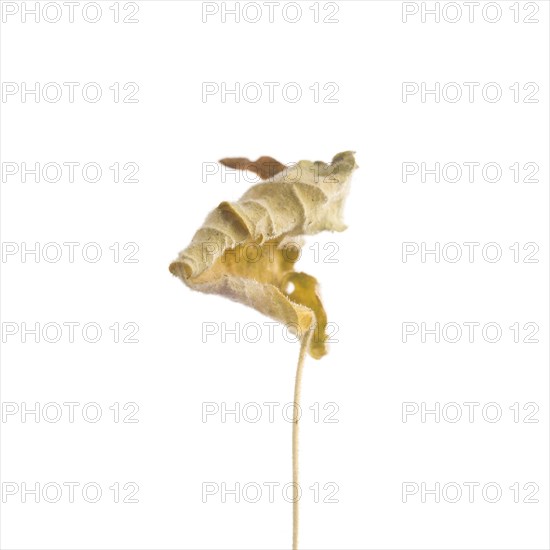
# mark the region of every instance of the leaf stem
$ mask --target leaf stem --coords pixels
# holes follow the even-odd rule
[[[292,546],[293,550],[298,550],[299,516],[299,463],[298,459],[299,437],[299,426],[302,377],[306,353],[310,342],[313,330],[309,330],[301,339],[300,349],[296,373],[294,392],[293,423],[292,438],[292,464],[293,486],[293,542]]]

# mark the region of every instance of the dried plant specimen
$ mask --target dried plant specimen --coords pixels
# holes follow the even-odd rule
[[[195,234],[190,244],[168,268],[192,289],[207,293],[219,294],[249,306],[293,329],[300,339],[300,350],[295,382],[292,455],[294,492],[293,499],[293,549],[298,547],[298,417],[303,366],[306,353],[317,359],[326,354],[326,331],[327,317],[320,298],[318,281],[311,275],[293,270],[296,259],[288,254],[287,245],[299,246],[304,236],[318,233],[325,230],[343,231],[346,227],[342,220],[342,212],[351,176],[356,166],[353,152],[344,152],[334,156],[331,163],[303,161],[289,168],[269,157],[261,157],[254,164],[245,158],[223,159],[222,164],[239,169],[249,169],[261,177],[270,176],[267,180],[251,187],[237,202],[223,202],[208,215],[203,225]],[[250,253],[251,248],[256,252],[252,259]]]

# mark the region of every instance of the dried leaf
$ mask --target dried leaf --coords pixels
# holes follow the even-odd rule
[[[266,181],[253,186],[236,202],[223,202],[208,215],[202,227],[197,231],[190,244],[170,266],[170,271],[191,288],[203,292],[223,295],[254,308],[264,314],[290,326],[301,338],[315,328],[314,337],[308,340],[308,353],[316,359],[326,354],[326,329],[327,317],[319,296],[318,282],[313,276],[293,270],[297,255],[289,254],[288,242],[299,248],[302,236],[315,234],[323,230],[342,231],[346,228],[342,220],[342,209],[348,190],[350,177],[356,166],[353,152],[344,152],[335,156],[329,165],[322,162],[301,161],[296,165],[283,171]],[[238,167],[242,166],[241,159],[224,159]]]

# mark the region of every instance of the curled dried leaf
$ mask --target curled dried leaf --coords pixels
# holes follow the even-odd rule
[[[289,254],[288,243],[298,248],[302,236],[315,234],[323,230],[343,231],[346,227],[342,220],[342,211],[352,173],[356,168],[353,152],[344,152],[335,156],[331,163],[303,161],[278,173],[268,181],[252,186],[238,201],[222,203],[208,215],[202,227],[197,231],[190,244],[170,266],[170,271],[192,289],[222,295],[249,306],[291,327],[301,337],[315,329],[314,337],[309,340],[308,353],[315,358],[319,358],[326,354],[326,331],[327,317],[320,298],[318,282],[313,276],[293,270],[298,254]]]

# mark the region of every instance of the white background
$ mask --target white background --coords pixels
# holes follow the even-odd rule
[[[285,164],[303,159],[328,161],[339,151],[356,150],[358,163],[345,212],[346,232],[309,237],[298,267],[320,279],[325,308],[339,330],[326,358],[307,359],[303,383],[301,549],[548,549],[548,101],[549,3],[517,3],[520,22],[514,23],[513,2],[495,2],[484,14],[499,21],[488,23],[479,4],[470,23],[466,4],[457,23],[419,12],[436,4],[369,1],[337,1],[336,23],[324,23],[335,3],[318,3],[321,21],[314,22],[313,2],[299,2],[303,14],[292,24],[294,8],[279,4],[270,23],[268,8],[260,1],[261,20],[254,24],[219,12],[204,20],[199,1],[138,2],[137,23],[114,23],[114,2],[106,1],[97,24],[83,19],[83,4],[76,5],[72,24],[65,6],[59,22],[22,20],[23,4],[3,3],[1,80],[19,85],[17,93],[2,98],[2,310],[3,334],[2,397],[5,413],[17,406],[19,413],[2,417],[2,549],[282,549],[291,546],[291,506],[277,489],[272,503],[264,483],[291,481],[291,424],[280,415],[283,404],[291,403],[298,344],[286,342],[278,325],[270,342],[264,316],[239,304],[191,291],[168,273],[168,265],[188,243],[208,212],[222,200],[236,200],[251,184],[220,173],[203,179],[203,166],[224,157],[271,155]],[[496,162],[503,171],[499,182],[485,182],[479,167],[472,182],[401,177],[403,163]],[[72,184],[66,171],[57,183],[5,173],[22,163],[96,162],[104,169],[99,182],[85,181],[78,167]],[[466,332],[456,344],[415,335],[402,342],[402,323],[481,323],[471,344]],[[402,243],[478,242],[473,263],[465,255],[456,263],[417,254],[402,262]],[[104,332],[96,344],[85,342],[78,327],[72,344],[66,330],[55,344],[31,335],[22,343],[21,329],[49,323],[98,323]],[[434,84],[477,82],[474,98],[452,102],[418,94],[402,99],[403,82]],[[417,414],[402,420],[403,402],[422,404],[478,402],[472,423],[464,406],[458,423]],[[6,488],[51,484],[80,483],[72,503],[66,490],[58,502],[6,494]],[[257,103],[218,94],[201,98],[203,83],[257,83],[265,92]],[[202,501],[203,482],[264,486],[258,503],[219,494]],[[258,423],[215,415],[201,421],[205,401],[229,408],[256,402],[264,412]],[[432,488],[454,482],[464,489],[457,503],[418,493],[402,501],[403,482]],[[56,82],[65,91],[58,102],[20,94],[22,83],[32,86]],[[57,403],[64,413],[56,423],[19,412],[36,404]],[[64,252],[58,262],[21,254],[20,250],[56,242]],[[309,486],[336,483],[338,503],[315,503]],[[110,325],[138,324],[137,343],[115,343]],[[537,323],[536,343],[514,343],[512,324]],[[113,182],[112,164],[137,163],[136,183]],[[137,503],[115,503],[111,485],[138,484]],[[514,182],[510,165],[538,164],[537,182]],[[241,328],[240,339],[219,333],[202,341],[203,322]],[[137,403],[135,423],[114,422],[112,404]],[[138,84],[135,103],[115,102],[110,85]],[[314,422],[313,405],[337,404],[336,423]],[[96,104],[85,100],[80,91],[89,81],[100,84],[104,96]],[[85,502],[81,489],[85,483],[97,483],[104,491],[98,503]],[[304,97],[294,104],[279,93],[287,82],[299,83]],[[503,328],[500,342],[488,343],[480,329],[490,321]],[[95,423],[82,418],[82,405],[97,402],[104,415]],[[500,85],[503,98],[491,104],[480,92],[489,81]],[[82,258],[83,245],[98,242],[103,255],[95,264]],[[480,251],[490,241],[502,247],[501,261],[487,262]],[[491,481],[503,489],[499,502],[489,503],[480,490]],[[482,406],[493,401],[503,412],[498,423],[484,420]],[[265,329],[254,344],[241,331],[246,322]],[[125,243],[137,243],[136,263],[123,263]],[[537,244],[536,263],[524,263],[524,243]],[[536,403],[538,423],[525,423],[525,403]],[[324,103],[323,84],[336,83],[336,102]],[[524,503],[526,482],[537,484],[536,503]],[[528,82],[538,85],[537,103],[524,103]],[[280,83],[272,103],[263,82]],[[63,402],[79,402],[73,423]],[[134,11],[130,3],[119,2],[120,19]],[[63,82],[78,82],[73,103]],[[320,262],[333,247],[337,243],[336,262]],[[464,482],[479,483],[471,503]],[[279,403],[273,423],[264,402]],[[72,263],[65,242],[79,243]],[[316,102],[309,87],[320,82],[321,98]],[[520,242],[520,263],[508,247]],[[519,103],[508,87],[520,82]],[[512,404],[519,403],[520,421],[514,423]],[[519,482],[520,503],[508,487]],[[120,259],[114,262],[113,243],[120,243]],[[403,9],[418,10],[403,21]]]

